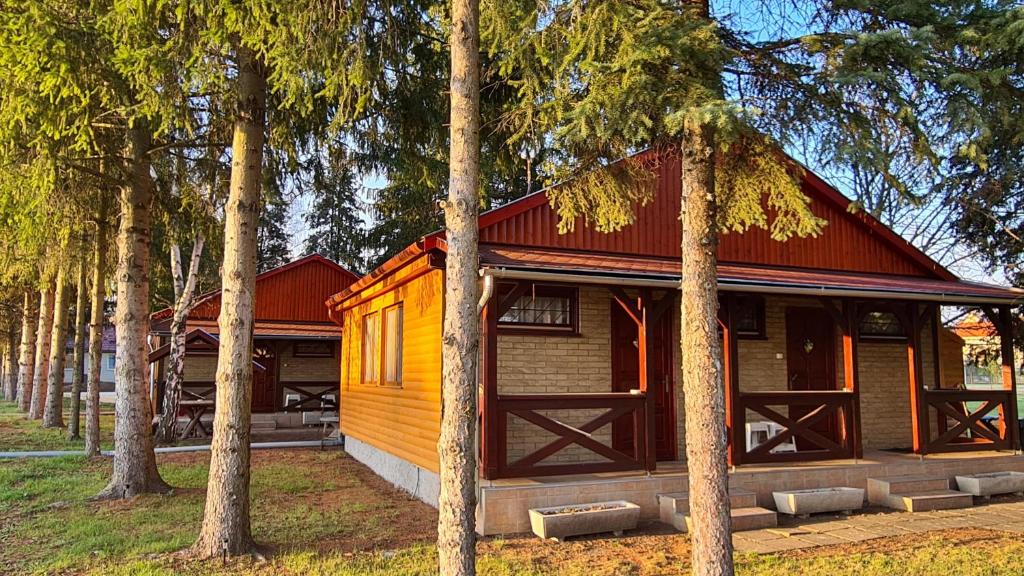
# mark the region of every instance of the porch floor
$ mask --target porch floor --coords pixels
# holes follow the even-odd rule
[[[650,474],[634,471],[507,479],[483,481],[478,512],[478,528],[484,535],[529,532],[528,510],[532,508],[624,499],[639,504],[643,518],[656,519],[658,515],[657,494],[687,490],[687,470],[685,462],[659,462],[657,470]],[[729,486],[756,492],[758,506],[775,509],[772,491],[846,486],[866,489],[867,478],[908,475],[926,475],[952,478],[958,474],[1004,471],[1024,471],[1024,456],[1010,452],[966,452],[929,455],[921,459],[919,455],[867,449],[864,458],[769,465],[745,465],[729,470]]]
[[[922,457],[916,454],[882,450],[865,450],[864,458],[827,460],[778,464],[750,464],[729,468],[730,475],[753,473],[765,473],[790,471],[795,469],[810,470],[893,465],[911,463],[998,459],[1016,455],[1010,451],[985,451],[931,454]],[[659,476],[685,475],[688,471],[686,461],[658,461],[656,470],[650,474],[640,471],[624,471],[599,473],[513,478],[485,481],[485,486],[500,487],[529,486],[587,482],[602,480]]]

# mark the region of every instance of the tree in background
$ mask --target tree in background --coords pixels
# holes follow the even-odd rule
[[[31,290],[25,290],[22,311],[22,320],[21,339],[19,347],[19,367],[17,379],[16,402],[21,411],[27,413],[30,407],[31,394],[34,366],[34,347],[36,324],[35,318],[37,317],[39,304],[36,291]]]
[[[291,238],[287,228],[289,216],[289,206],[287,201],[279,195],[269,192],[262,197],[263,209],[258,223],[257,236],[257,272],[262,273],[288,263],[290,259],[290,246]]]
[[[381,103],[369,108],[351,135],[352,145],[350,156],[362,174],[381,176],[385,181],[381,187],[367,189],[371,221],[367,233],[367,268],[372,269],[424,235],[440,229],[444,224],[444,215],[439,205],[448,195],[450,49],[444,37],[450,26],[450,11],[445,3],[423,2],[418,17],[398,22],[405,35],[406,56],[401,67],[393,76],[387,90],[380,92]],[[526,162],[520,157],[520,149],[506,145],[513,138],[515,126],[502,118],[517,99],[516,79],[499,74],[498,63],[484,54],[481,58],[481,85],[485,87],[480,93],[481,134],[480,193],[482,209],[494,208],[520,197],[527,192]],[[539,165],[548,155],[545,141],[538,136],[531,144],[534,165]]]
[[[68,276],[68,264],[62,262],[57,273],[55,283],[53,315],[48,359],[48,374],[42,423],[43,427],[52,428],[63,428],[63,385],[66,350],[68,318],[72,292]],[[62,252],[67,253],[66,247]]]
[[[71,397],[71,403],[67,428],[67,436],[69,440],[80,440],[80,423],[81,395],[83,391],[85,382],[85,365],[86,349],[88,341],[88,306],[90,293],[88,283],[88,244],[84,236],[79,249],[86,253],[78,254],[78,262],[76,266],[76,293],[73,345]],[[97,366],[93,371],[99,370]]]
[[[39,300],[40,304],[37,324],[35,332],[36,336],[35,350],[33,355],[35,363],[33,370],[28,415],[28,419],[39,420],[43,415],[49,370],[49,352],[53,325],[54,309],[54,292],[52,279],[45,281],[44,285],[39,292]]]
[[[958,238],[978,251],[988,266],[1017,286],[1024,286],[1024,7],[1007,2],[1000,2],[988,8],[987,18],[977,17],[971,28],[960,32],[977,38],[978,49],[955,54],[965,95],[977,97],[980,111],[967,106],[960,121],[962,136],[952,145],[955,152],[944,167],[946,176],[937,185],[946,195],[946,206],[953,212]],[[985,8],[978,7],[977,12],[986,16]]]
[[[313,199],[304,217],[309,233],[305,245],[306,254],[317,253],[338,263],[357,274],[366,269],[366,235],[361,213],[362,207],[358,197],[359,187],[358,176],[349,160],[336,148],[329,148],[322,157],[318,156],[314,162],[308,193]]]

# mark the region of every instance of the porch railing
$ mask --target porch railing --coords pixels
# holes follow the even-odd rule
[[[323,410],[332,411],[338,411],[338,382],[327,381],[292,382],[283,381],[279,383],[285,395],[298,396],[298,399],[283,403],[281,410],[287,412],[296,412],[319,411]]]
[[[853,458],[856,430],[854,411],[854,392],[843,390],[831,391],[784,391],[740,392],[735,407],[735,429],[732,434],[734,462],[739,464],[754,463],[768,463]],[[746,437],[749,410],[778,425],[778,431],[756,446],[748,447]],[[819,427],[827,423],[828,431],[822,431]],[[795,445],[795,449],[780,450]]]
[[[604,472],[645,469],[646,429],[645,396],[628,393],[601,393],[567,394],[556,393],[552,394],[500,394],[497,399],[497,477],[521,477]],[[553,434],[558,438],[512,462],[508,461],[509,424],[513,416]],[[623,452],[595,438],[595,433],[614,422],[626,420],[630,423],[633,443],[632,453]],[[574,444],[604,459],[596,462],[545,462]],[[541,412],[560,411],[604,411],[580,425],[571,425]]]
[[[931,389],[924,392],[925,412],[930,416],[933,408],[938,419],[935,436],[927,425],[927,452],[932,453],[980,450],[1013,450],[1013,426],[1002,425],[1011,414],[1010,403],[1015,401],[1012,390],[965,390]]]

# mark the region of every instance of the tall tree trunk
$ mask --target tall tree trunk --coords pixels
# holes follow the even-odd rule
[[[250,526],[250,447],[254,297],[257,256],[257,229],[259,216],[266,105],[266,82],[262,65],[250,49],[237,44],[235,51],[238,65],[237,92],[239,99],[232,143],[232,167],[229,197],[225,209],[225,235],[221,306],[219,329],[220,340],[216,378],[216,402],[208,488],[201,532],[192,552],[199,557],[213,557],[221,554],[236,555],[257,553]]]
[[[193,303],[193,298],[200,260],[206,237],[200,232],[195,239],[186,280],[183,279],[180,249],[176,243],[171,247],[171,266],[175,292],[175,301],[170,329],[171,347],[165,382],[162,410],[157,436],[160,443],[171,444],[176,440],[176,426],[183,376],[186,347],[185,339],[187,319]]]
[[[85,455],[90,458],[99,455],[100,451],[99,433],[100,429],[99,418],[99,411],[102,364],[102,345],[104,326],[104,304],[106,284],[107,228],[107,216],[106,201],[102,200],[100,206],[97,230],[94,245],[94,252],[92,256],[92,283],[89,340],[89,371],[87,387],[85,435]]]
[[[87,277],[87,259],[83,257],[79,259],[75,311],[76,309],[71,396],[71,406],[67,431],[69,440],[78,440],[80,436],[80,420],[81,396],[84,380],[85,347],[87,338],[87,312],[89,296]]]
[[[23,307],[21,339],[19,359],[19,367],[17,393],[17,402],[21,411],[27,413],[29,412],[33,386],[35,345],[36,333],[36,320],[38,312],[38,299],[34,291],[26,291],[24,298]]]
[[[156,464],[152,431],[152,408],[149,401],[148,386],[149,367],[146,344],[149,327],[149,275],[153,189],[147,152],[151,141],[151,135],[139,126],[128,130],[129,183],[122,188],[120,198],[121,220],[118,233],[117,304],[115,321],[117,344],[115,378],[116,401],[115,409],[113,474],[110,483],[96,498],[127,498],[141,493],[166,492],[170,489],[159,475]]]
[[[40,300],[39,321],[36,333],[35,363],[30,407],[28,417],[35,420],[42,419],[46,396],[49,368],[49,352],[52,329],[52,323],[54,312],[54,292],[52,285],[40,291]]]
[[[18,370],[18,333],[16,328],[12,327],[8,333],[6,347],[5,388],[5,398],[12,402],[16,401],[17,392]]]
[[[70,291],[64,268],[62,267],[57,277],[53,324],[51,330],[51,341],[49,349],[47,391],[42,426],[48,428],[63,428],[63,397],[64,369],[66,354],[67,326]]]
[[[721,359],[721,346],[717,329],[717,202],[715,192],[715,157],[713,135],[710,129],[687,121],[682,147],[682,294],[681,321],[682,375],[684,386],[686,443],[691,519],[692,573],[703,576],[724,576],[733,574],[727,467],[727,432],[725,422],[725,396]]]
[[[480,328],[477,302],[479,298],[478,281],[479,139],[479,0],[453,0],[452,7],[450,105],[450,153],[449,196],[444,210],[448,248],[446,271],[445,313],[442,340],[443,367],[442,418],[438,447],[440,462],[440,482],[438,536],[439,571],[443,575],[475,575],[476,442],[477,392]]]

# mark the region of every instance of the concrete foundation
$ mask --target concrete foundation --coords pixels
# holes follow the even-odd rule
[[[438,504],[438,498],[440,486],[439,476],[435,473],[417,466],[409,462],[350,436],[345,438],[345,451],[351,456],[371,469],[374,473],[420,500],[436,508]]]

